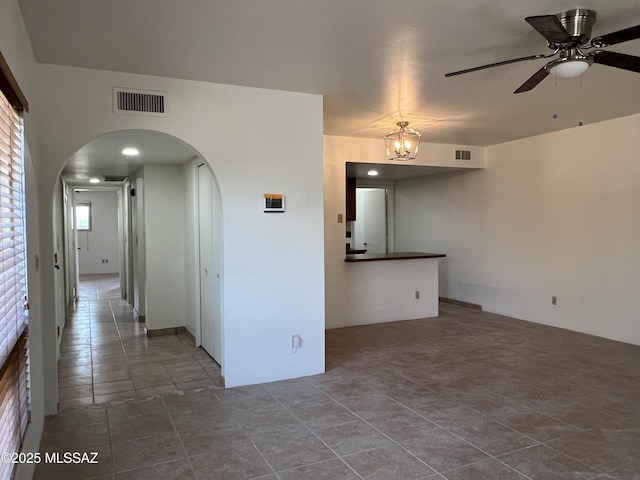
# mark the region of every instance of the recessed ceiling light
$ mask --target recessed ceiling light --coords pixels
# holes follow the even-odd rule
[[[376,176],[380,173],[376,170],[372,170],[374,169],[367,171],[367,175],[372,176]]]
[[[93,184],[95,184],[100,183],[100,179],[93,177],[95,178],[90,178],[89,182]]]
[[[139,151],[137,148],[133,147],[127,147],[122,150],[122,154],[126,156],[135,156],[139,155]]]

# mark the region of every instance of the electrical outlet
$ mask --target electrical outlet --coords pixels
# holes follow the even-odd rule
[[[293,334],[291,338],[291,341],[292,349],[294,349],[294,351],[299,348],[300,348],[301,343],[301,339],[299,334]]]
[[[552,296],[551,299],[551,304],[553,305],[557,305],[557,296]]]
[[[415,291],[415,297],[416,301],[418,299],[420,299],[420,291]]]

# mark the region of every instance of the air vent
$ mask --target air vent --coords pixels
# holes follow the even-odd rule
[[[137,90],[114,87],[113,92],[113,104],[115,113],[144,115],[163,116],[167,116],[167,110],[166,93],[146,90]]]
[[[471,151],[469,150],[456,150],[455,153],[455,159],[458,160],[471,160]]]
[[[127,180],[128,178],[128,176],[120,176],[114,175],[110,176],[106,175],[104,177],[104,181],[107,182],[123,182]]]

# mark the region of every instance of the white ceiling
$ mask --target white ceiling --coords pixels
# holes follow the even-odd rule
[[[456,0],[113,0],[105,1],[65,0],[61,1],[19,0],[36,58],[40,62],[319,94],[324,96],[324,134],[381,138],[402,118],[423,134],[423,141],[467,145],[488,145],[640,112],[640,74],[593,64],[580,79],[556,79],[551,75],[532,91],[516,95],[512,92],[547,61],[543,60],[523,62],[445,79],[447,72],[528,55],[550,52],[544,39],[523,20],[525,16],[551,14],[578,7],[597,11],[593,37],[640,23],[640,0],[485,0],[472,2]],[[640,55],[640,40],[613,46],[608,50]]]
[[[144,163],[161,164],[181,164],[194,157],[196,153],[193,148],[163,133],[144,130],[128,130],[110,133],[94,139],[79,150],[70,158],[63,174],[70,185],[86,185],[91,176],[103,180],[103,176],[127,176],[138,170]],[[122,150],[127,147],[134,147],[138,149],[140,155],[132,157],[123,155]]]

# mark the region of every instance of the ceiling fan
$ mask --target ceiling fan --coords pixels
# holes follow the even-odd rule
[[[624,29],[594,38],[589,44],[591,30],[596,18],[596,12],[588,9],[574,9],[555,15],[546,15],[526,17],[526,21],[547,40],[548,47],[554,51],[550,54],[542,54],[527,56],[448,73],[444,77],[449,77],[523,61],[545,58],[557,57],[547,63],[520,86],[514,93],[526,92],[533,89],[551,73],[567,78],[576,77],[583,73],[591,64],[595,63],[640,73],[640,57],[609,51],[601,50],[601,48],[640,38],[640,25]],[[596,49],[589,52],[584,51],[590,49]]]

